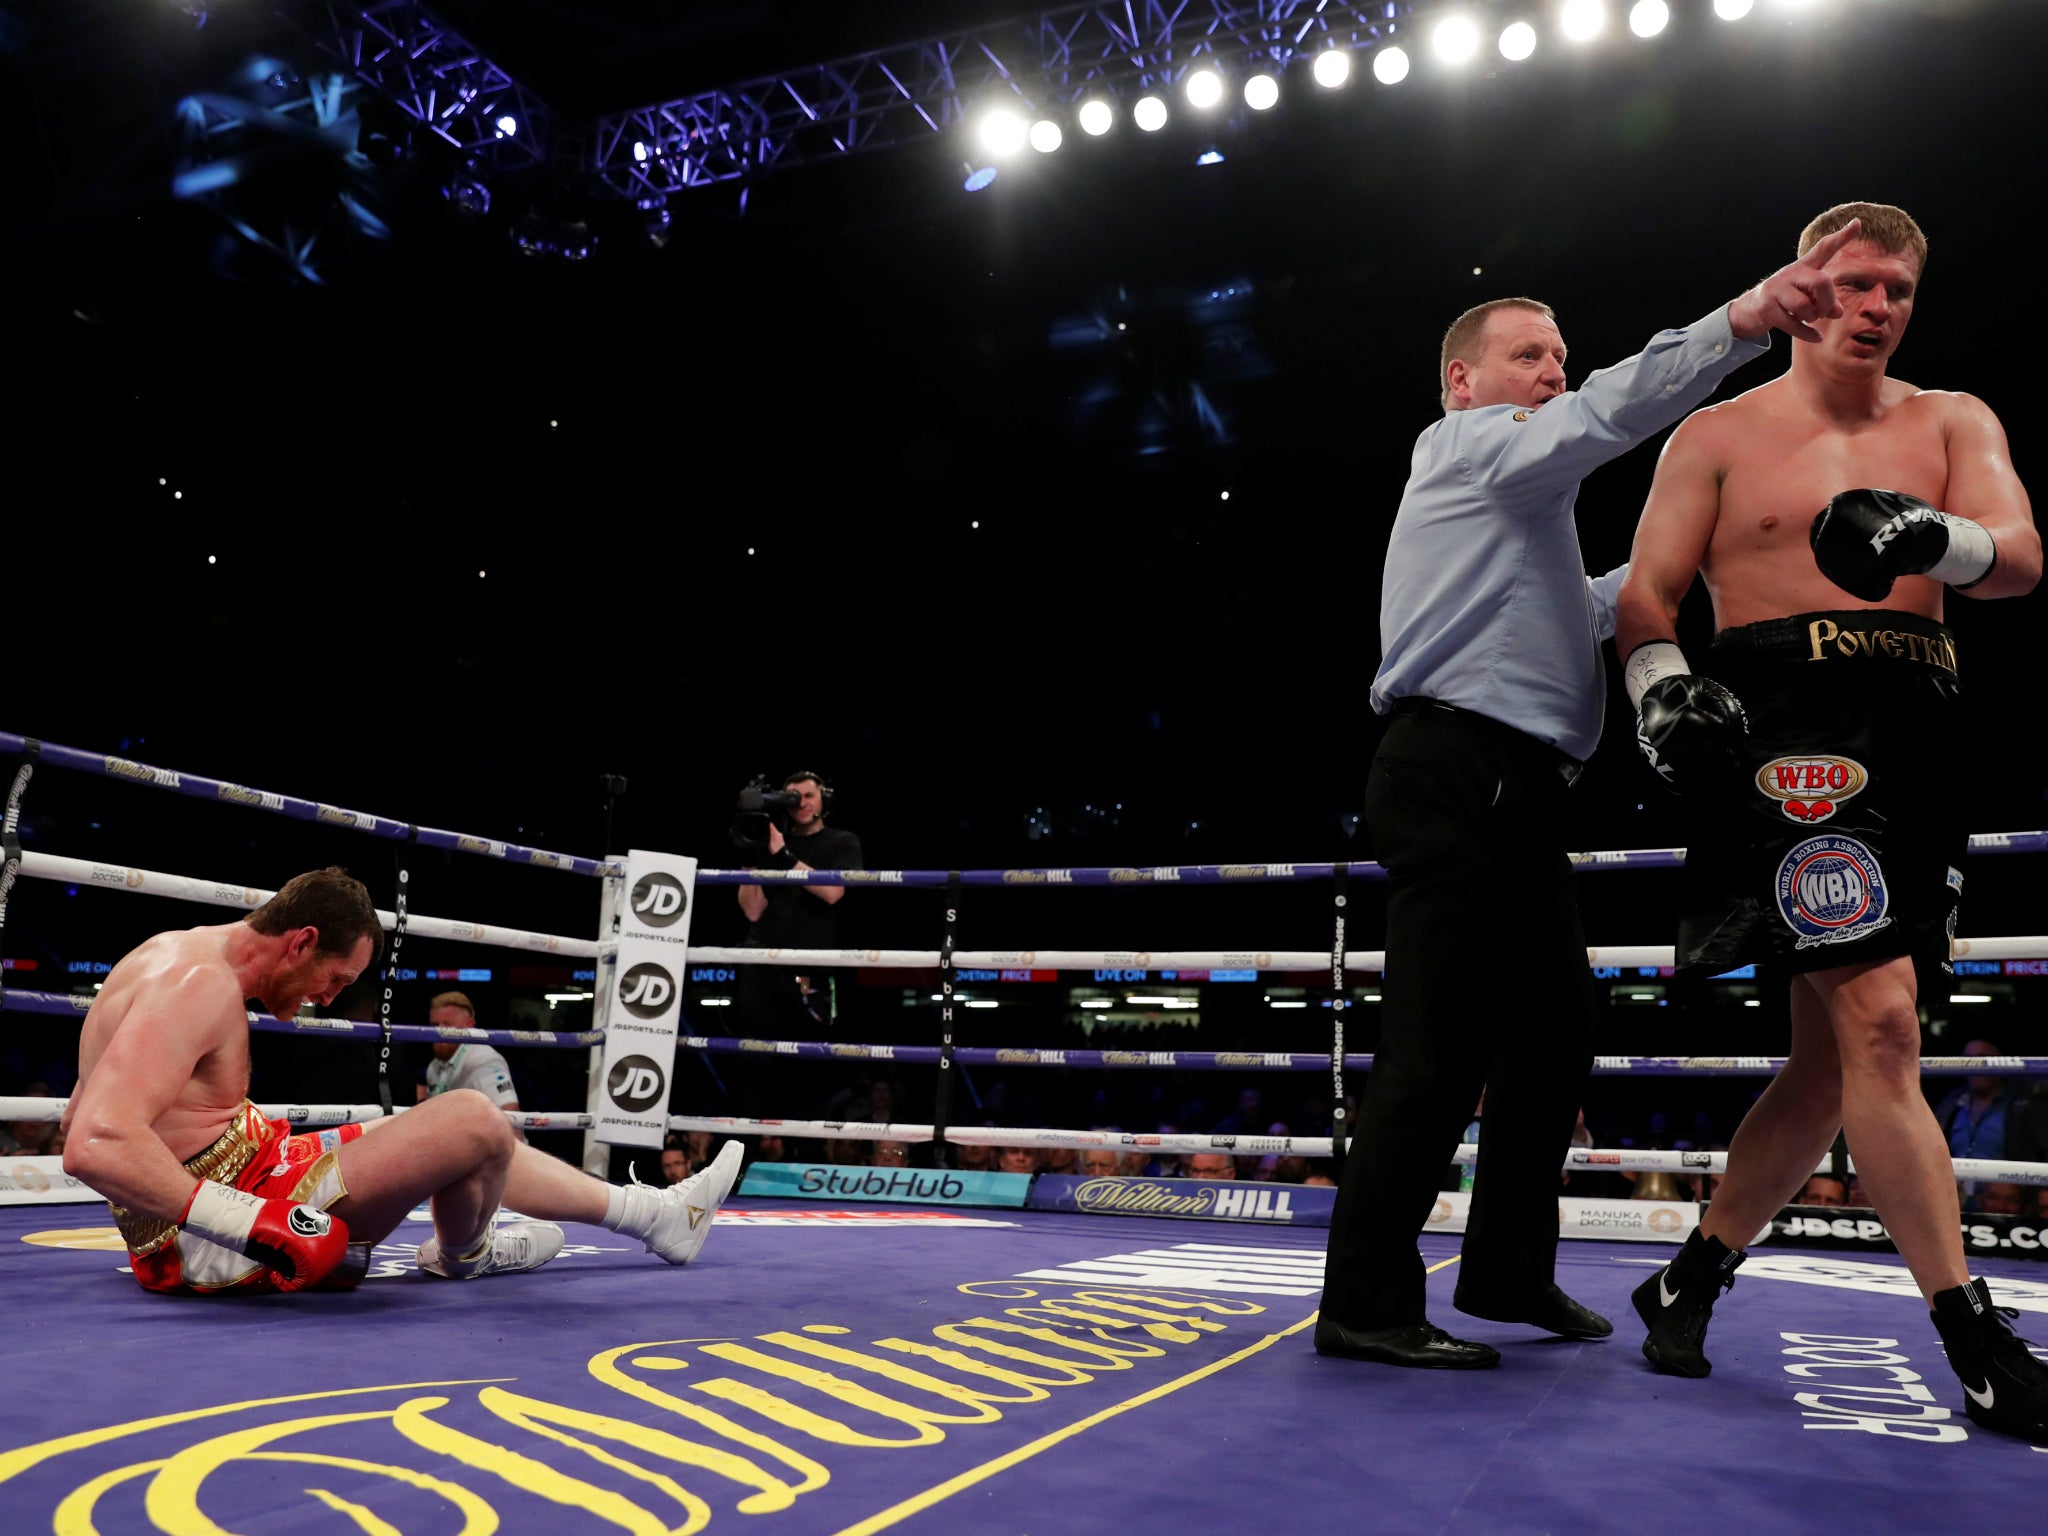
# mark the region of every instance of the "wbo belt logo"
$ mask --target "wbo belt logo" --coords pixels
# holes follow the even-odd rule
[[[687,898],[682,884],[666,872],[655,871],[644,875],[635,884],[631,892],[630,905],[635,918],[646,927],[666,928],[682,917],[687,908]]]
[[[1859,762],[1839,756],[1779,757],[1761,766],[1756,775],[1757,788],[1766,796],[1779,802],[1781,810],[1791,820],[1816,824],[1831,819],[1843,803],[1861,792],[1869,784],[1870,774]]]
[[[1866,845],[1850,837],[1834,836],[1808,840],[1793,848],[1780,863],[1776,880],[1776,896],[1782,917],[1798,936],[1795,949],[1857,940],[1889,925],[1887,884],[1876,856]]]

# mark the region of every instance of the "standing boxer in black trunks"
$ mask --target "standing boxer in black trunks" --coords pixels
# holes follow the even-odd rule
[[[1651,1362],[1675,1374],[1705,1377],[1704,1329],[1748,1242],[1799,1189],[1843,1129],[1861,1176],[1923,1294],[1980,1425],[2048,1442],[2048,1368],[2028,1354],[1965,1268],[1953,1167],[1920,1087],[1916,967],[1948,970],[1966,832],[1933,758],[1956,728],[1957,649],[1942,620],[1946,587],[1984,598],[2025,595],[2041,576],[2042,546],[1997,417],[1973,396],[1917,389],[1886,374],[1911,313],[1926,254],[1925,236],[1901,209],[1855,202],[1824,212],[1801,234],[1801,250],[1857,218],[1861,233],[1827,262],[1841,313],[1795,333],[1791,370],[1771,383],[1690,417],[1664,449],[1619,600],[1617,639],[1646,757],[1695,806],[1679,945],[1681,975],[1706,976],[1750,961],[1791,983],[1792,1040],[1787,1064],[1742,1122],[1719,1195],[1678,1258],[1635,1292]],[[1676,610],[1696,573],[1712,597],[1717,635],[1697,677],[1674,642]]]

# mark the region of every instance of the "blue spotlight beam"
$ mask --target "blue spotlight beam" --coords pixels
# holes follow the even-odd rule
[[[1331,45],[1366,51],[1407,27],[1416,0],[1333,3],[1329,0],[1129,0],[1125,3],[1078,6],[918,41],[699,92],[600,118],[580,146],[577,167],[614,195],[632,198],[661,195],[890,146],[957,127],[970,109],[1005,96],[1028,111],[1066,110],[1092,94],[1121,97],[1174,85],[1200,60],[1277,69]]]

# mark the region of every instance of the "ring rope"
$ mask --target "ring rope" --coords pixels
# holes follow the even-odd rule
[[[1101,1069],[1260,1071],[1304,1072],[1329,1070],[1330,1058],[1326,1053],[1054,1048],[955,1047],[954,1060],[967,1065]],[[874,1060],[913,1065],[936,1064],[939,1048],[926,1046],[778,1040],[682,1035],[678,1046],[716,1054],[769,1054],[813,1060]],[[1646,1077],[1737,1077],[1773,1075],[1784,1067],[1787,1057],[1596,1056],[1591,1075]],[[2048,1056],[1928,1056],[1920,1058],[1922,1076],[2048,1076]],[[1343,1064],[1351,1071],[1370,1071],[1375,1057],[1369,1053],[1346,1053]]]
[[[157,895],[209,905],[253,910],[276,893],[270,890],[165,873],[128,866],[80,860],[38,852],[23,851],[21,873],[26,877],[138,894]],[[407,933],[513,949],[595,958],[600,948],[595,939],[547,934],[410,913],[406,917]],[[396,927],[397,913],[378,910],[379,921],[387,930]]]
[[[603,1043],[604,1031],[538,1031],[440,1027],[427,1024],[393,1024],[393,1038],[406,1041],[471,1041],[480,1043],[569,1048],[583,1048]],[[271,1015],[251,1011],[245,1015],[252,1030],[260,1032],[313,1034],[378,1039],[382,1027],[377,1023],[303,1016],[280,1020]],[[9,990],[0,1004],[5,1011],[79,1018],[91,1007],[92,995]]]
[[[961,950],[952,952],[956,969],[1084,970],[1103,969],[1245,970],[1329,973],[1333,959],[1329,951],[1273,950]],[[758,964],[804,967],[935,970],[940,963],[937,950],[753,948],[734,946],[691,946],[686,961],[694,965],[735,965]],[[1954,957],[1992,961],[2048,959],[2048,934],[1956,939]],[[1674,945],[1597,945],[1586,950],[1589,966],[1674,967]],[[1348,952],[1348,969],[1376,973],[1384,972],[1384,950]]]
[[[362,831],[387,839],[403,839],[414,830],[421,844],[596,877],[624,873],[616,863],[578,857],[410,823],[45,742],[37,745],[51,764],[108,778]],[[1028,885],[1232,884],[1330,879],[1337,873],[1337,863],[1247,863],[1218,865],[963,871],[958,876],[963,885]],[[700,869],[697,883],[712,885],[783,883],[855,884],[880,888],[943,887],[950,876],[942,871],[789,871]],[[1572,853],[1573,864],[1589,869],[1671,868],[1683,864],[1683,848]],[[2048,851],[2048,830],[1972,835],[1968,846],[1974,854]],[[0,755],[23,753],[35,739],[0,731]],[[1361,878],[1384,879],[1384,870],[1375,863],[1350,863],[1349,872]]]
[[[192,774],[159,768],[110,755],[94,754],[50,743],[41,744],[45,759],[54,765],[125,782],[266,811],[299,820],[338,825],[388,839],[405,839],[413,829],[409,823]],[[424,845],[589,876],[601,876],[613,867],[602,862],[436,828],[418,827],[418,840]],[[27,738],[0,731],[0,754],[20,752]]]
[[[1372,861],[1343,864],[1324,862],[1081,868],[1039,868],[962,871],[959,878],[964,886],[1089,887],[1173,884],[1239,885],[1331,880],[1342,867],[1355,877],[1377,881],[1386,879],[1384,867]],[[816,870],[698,870],[699,885],[792,884],[850,885],[888,889],[935,888],[946,884],[947,874],[936,871]],[[1567,855],[1575,867],[1587,872],[1681,868],[1686,859],[1684,848],[1574,852]],[[2048,851],[2048,831],[1972,834],[1967,845],[1974,855]]]
[[[1328,972],[1334,960],[1330,951],[1266,950],[960,950],[951,953],[955,969],[1250,969],[1281,972]],[[275,893],[270,890],[23,850],[20,873],[28,877],[187,900],[203,904],[253,909]],[[937,970],[941,961],[938,950],[749,948],[742,946],[692,946],[685,957],[689,964]],[[597,958],[607,947],[594,940],[407,913],[407,932],[463,942],[587,958]],[[1992,961],[2048,959],[2048,934],[1956,939],[1954,956]],[[1615,945],[1588,948],[1589,965],[1669,967],[1676,962],[1672,945]],[[1358,951],[1347,957],[1350,968],[1376,973],[1384,970],[1384,951]],[[380,923],[394,929],[397,914],[379,910]]]
[[[950,1127],[946,1138],[954,1144],[1005,1147],[1100,1149],[1188,1154],[1218,1152],[1233,1156],[1296,1155],[1311,1158],[1330,1157],[1333,1143],[1330,1137],[1215,1136],[1186,1133],[1132,1134],[1119,1132],[1007,1127]],[[670,1116],[669,1128],[738,1135],[767,1134],[809,1139],[928,1141],[933,1129],[930,1125],[711,1117]],[[1664,1171],[1676,1173],[1726,1173],[1728,1152],[1625,1149],[1574,1149],[1560,1166],[1563,1171]],[[1957,1179],[2048,1185],[2048,1163],[1953,1158]],[[1476,1165],[1478,1145],[1462,1142],[1449,1161],[1460,1166]],[[1824,1159],[1814,1171],[1828,1173],[1831,1164]]]
[[[965,1065],[1153,1070],[1326,1071],[1331,1061],[1325,1053],[1051,1048],[955,1047],[954,1060]],[[874,1060],[929,1066],[939,1061],[940,1047],[681,1035],[678,1046],[714,1054],[770,1054],[814,1060]],[[1597,1076],[1672,1077],[1734,1077],[1771,1075],[1784,1068],[1786,1057],[1598,1056],[1590,1072]],[[394,1039],[410,1041],[457,1040],[539,1047],[583,1048],[603,1043],[605,1031],[549,1031],[445,1028],[424,1024],[393,1024]],[[2048,1077],[2048,1055],[1925,1056],[1920,1059],[1921,1076]],[[246,1015],[253,1030],[375,1038],[378,1024],[307,1016],[284,1020],[252,1011]],[[3,1011],[78,1018],[91,1006],[91,996],[10,989],[0,1001]],[[1343,1064],[1350,1071],[1370,1071],[1373,1053],[1346,1053]]]
[[[1295,1155],[1311,1158],[1330,1157],[1333,1143],[1330,1137],[1216,1136],[1187,1133],[1131,1134],[1118,1132],[1009,1127],[952,1127],[946,1133],[951,1144],[1048,1149],[1104,1149],[1189,1154],[1219,1152],[1233,1156]],[[933,1140],[933,1124],[671,1115],[667,1128],[735,1136],[773,1134],[788,1138],[923,1143]],[[1626,1148],[1622,1149],[1574,1149],[1561,1164],[1562,1171],[1581,1170],[1725,1174],[1730,1153]],[[336,1105],[265,1104],[257,1107],[264,1116],[311,1128],[375,1121],[385,1116],[377,1104]],[[1960,1180],[2048,1185],[2048,1163],[1954,1158],[1955,1175]],[[46,1098],[0,1098],[0,1119],[51,1122],[60,1119],[67,1100]],[[509,1121],[528,1129],[585,1129],[594,1117],[582,1112],[521,1111],[504,1111]],[[1461,1142],[1449,1161],[1458,1166],[1476,1165],[1478,1145]],[[1832,1173],[1832,1161],[1824,1158],[1814,1171]]]

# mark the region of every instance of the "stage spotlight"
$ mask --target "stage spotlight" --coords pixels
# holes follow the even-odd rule
[[[1137,127],[1143,131],[1153,132],[1163,128],[1168,118],[1167,106],[1159,97],[1148,95],[1137,102],[1133,110],[1133,119]]]
[[[989,111],[981,118],[978,134],[980,142],[986,152],[999,158],[1014,155],[1024,147],[1027,141],[1028,129],[1023,117],[1010,109],[999,107]]]
[[[971,193],[980,191],[989,185],[997,178],[998,170],[993,165],[971,170],[963,183],[964,190]]]
[[[1534,28],[1525,22],[1516,22],[1505,28],[1499,37],[1499,52],[1510,61],[1522,61],[1531,57],[1536,47],[1537,37]]]
[[[1197,166],[1207,166],[1225,163],[1225,157],[1221,151],[1214,148],[1209,148],[1198,154],[1196,161]]]
[[[1246,81],[1243,94],[1247,105],[1254,111],[1264,111],[1276,105],[1279,93],[1277,82],[1271,75],[1258,74]]]
[[[1348,80],[1351,72],[1351,59],[1348,51],[1332,47],[1318,53],[1313,64],[1313,76],[1319,85],[1332,89],[1343,86]]]
[[[1476,55],[1479,45],[1479,34],[1475,23],[1468,16],[1454,15],[1439,21],[1431,35],[1432,47],[1437,57],[1447,65],[1464,65]]]
[[[1031,126],[1029,140],[1031,147],[1038,152],[1048,154],[1058,150],[1063,141],[1063,133],[1058,124],[1048,119],[1041,119]]]
[[[573,216],[564,220],[560,226],[558,253],[565,261],[580,262],[588,259],[594,252],[598,242],[596,237],[581,218]]]
[[[1714,9],[1716,16],[1725,21],[1737,21],[1747,16],[1753,8],[1754,0],[1714,0]]]
[[[1628,22],[1631,32],[1642,38],[1652,37],[1664,31],[1669,21],[1670,12],[1666,0],[1636,0],[1629,13]]]
[[[1185,83],[1185,93],[1190,104],[1199,109],[1213,107],[1221,100],[1223,93],[1223,83],[1221,78],[1214,70],[1203,69],[1194,71],[1187,76]]]
[[[509,238],[522,255],[536,259],[544,259],[559,253],[559,243],[554,230],[535,210],[530,209],[513,223],[508,232]]]
[[[465,220],[475,220],[487,215],[490,207],[490,193],[484,184],[467,175],[459,175],[443,185],[441,190],[445,201]]]
[[[1606,18],[1604,0],[1565,0],[1560,16],[1561,29],[1568,40],[1582,42],[1592,39],[1604,29]]]
[[[518,122],[512,115],[507,114],[498,118],[494,125],[498,136],[507,138],[516,136],[518,129]]]
[[[1405,79],[1409,72],[1410,62],[1405,50],[1398,47],[1384,47],[1376,51],[1373,63],[1374,76],[1383,84],[1394,85]]]
[[[1078,121],[1083,130],[1091,136],[1100,136],[1108,132],[1113,124],[1113,110],[1107,101],[1092,98],[1079,108]]]

